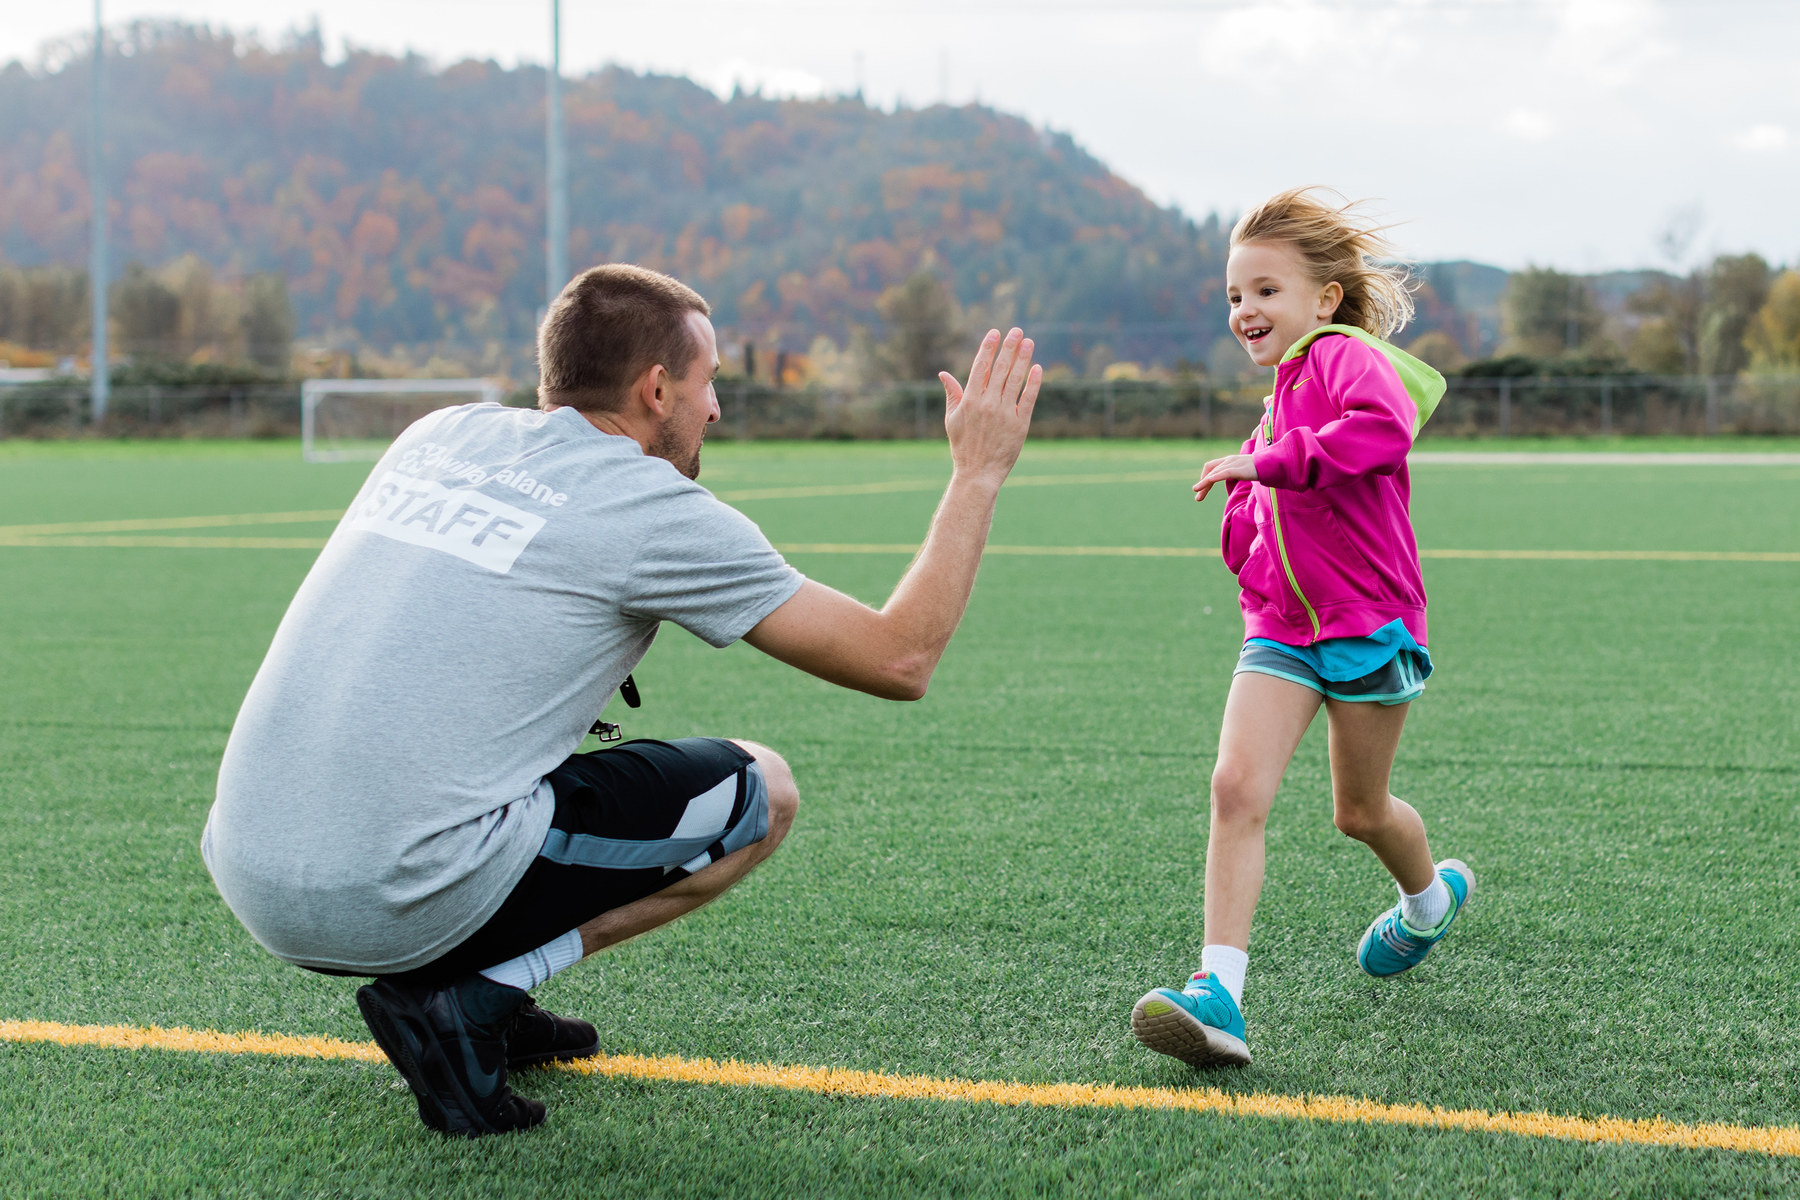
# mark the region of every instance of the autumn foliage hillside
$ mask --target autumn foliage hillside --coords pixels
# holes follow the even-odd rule
[[[883,112],[853,98],[800,101],[718,96],[686,80],[611,69],[565,82],[571,204],[570,264],[629,259],[672,272],[709,296],[724,336],[805,351],[819,334],[848,347],[858,326],[880,332],[879,298],[923,267],[943,275],[972,322],[1028,320],[1052,357],[1082,368],[1098,355],[1151,362],[1202,359],[1222,330],[1222,229],[1157,206],[1066,137],[981,106]],[[471,61],[440,68],[420,58],[353,52],[329,62],[316,35],[269,46],[191,25],[137,24],[108,57],[109,176],[116,263],[164,264],[191,253],[225,279],[276,270],[287,277],[301,337],[370,347],[447,347],[475,360],[523,353],[544,297],[544,70]],[[88,232],[86,113],[90,63],[77,47],[59,64],[0,68],[0,255],[16,265],[85,263]]]

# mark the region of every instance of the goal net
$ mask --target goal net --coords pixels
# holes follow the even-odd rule
[[[499,384],[486,379],[308,379],[302,385],[302,448],[304,461],[319,463],[377,459],[405,428],[424,415],[438,409],[475,400],[499,401],[503,395]]]

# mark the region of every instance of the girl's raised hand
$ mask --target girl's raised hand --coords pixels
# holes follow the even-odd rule
[[[1194,486],[1195,498],[1197,502],[1204,499],[1215,483],[1230,480],[1256,481],[1257,476],[1252,456],[1244,454],[1234,454],[1205,462],[1201,479]]]

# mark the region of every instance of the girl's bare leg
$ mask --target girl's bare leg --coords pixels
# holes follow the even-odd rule
[[[1390,773],[1409,706],[1326,700],[1335,823],[1340,832],[1369,846],[1407,895],[1422,892],[1432,883],[1435,870],[1422,820],[1412,807],[1389,793]]]
[[[1321,696],[1309,688],[1273,676],[1246,672],[1233,677],[1222,724],[1219,751],[1211,782],[1211,815],[1205,874],[1205,945],[1227,945],[1247,950],[1250,927],[1264,879],[1264,829],[1274,795],[1303,734],[1320,707]]]

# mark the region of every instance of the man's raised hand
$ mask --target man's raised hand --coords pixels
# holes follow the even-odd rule
[[[920,550],[880,611],[811,580],[745,635],[755,648],[830,682],[892,699],[909,700],[922,696],[968,604],[1001,487],[1021,451],[1041,383],[1042,369],[1031,363],[1033,344],[1016,327],[1004,337],[992,330],[983,339],[964,385],[947,373],[939,375],[947,394],[945,423],[953,458],[954,472]]]
[[[965,385],[946,372],[939,374],[947,395],[945,425],[957,473],[993,477],[997,483],[1010,472],[1022,448],[1042,380],[1042,367],[1031,363],[1034,343],[1015,327],[1002,338],[998,330],[990,330],[981,341]]]

